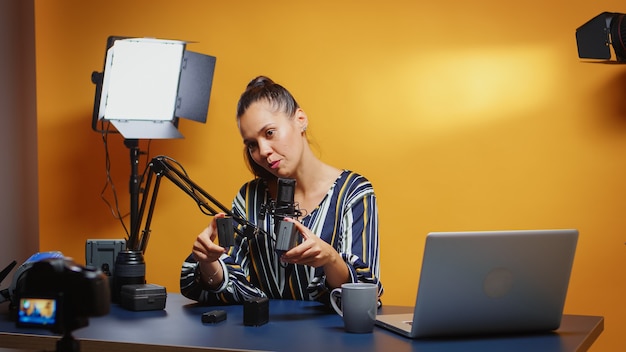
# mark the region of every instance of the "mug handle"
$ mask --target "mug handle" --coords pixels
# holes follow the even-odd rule
[[[340,299],[341,295],[341,288],[336,288],[331,291],[330,296],[330,302],[332,306],[339,316],[343,317],[343,313],[342,311],[339,307],[337,303],[337,299]]]

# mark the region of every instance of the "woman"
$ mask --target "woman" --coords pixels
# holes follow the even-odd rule
[[[383,287],[379,280],[379,252],[377,204],[372,185],[365,177],[353,172],[336,168],[319,160],[310,149],[306,133],[308,122],[307,116],[287,90],[267,77],[261,76],[252,80],[240,98],[237,109],[237,121],[244,144],[247,161],[256,178],[242,186],[233,203],[232,212],[236,216],[246,220],[264,230],[251,237],[235,235],[235,245],[226,249],[214,243],[217,233],[216,219],[225,215],[217,214],[210,225],[199,234],[194,243],[192,253],[183,264],[181,275],[181,291],[184,296],[205,304],[235,304],[254,297],[262,297],[303,300],[316,300],[327,303],[330,290],[348,282],[368,282],[377,284],[381,296]],[[296,179],[294,198],[304,216],[299,221],[289,218],[284,219],[293,223],[302,239],[299,244],[279,256],[275,250],[274,217],[262,210],[265,205],[276,199],[278,178]]]

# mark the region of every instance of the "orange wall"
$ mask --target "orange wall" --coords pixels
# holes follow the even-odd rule
[[[90,129],[94,90],[90,72],[101,70],[108,35],[142,36],[193,41],[187,49],[218,57],[207,124],[181,121],[182,140],[153,141],[150,155],[166,154],[180,161],[194,180],[227,205],[240,185],[251,177],[242,163],[241,144],[234,117],[237,98],[249,79],[258,74],[268,75],[291,89],[311,119],[309,127],[323,161],[366,174],[375,185],[380,204],[382,267],[386,304],[413,305],[425,235],[430,231],[552,228],[578,228],[581,234],[565,312],[606,317],[606,329],[592,350],[624,350],[626,279],[626,202],[626,69],[622,66],[582,63],[576,56],[575,28],[602,11],[626,11],[622,1],[607,1],[603,4],[531,0],[523,2],[481,1],[318,1],[313,4],[289,1],[137,1],[109,0],[106,4],[80,0],[36,0],[36,29],[40,199],[40,250],[57,250],[84,262],[84,245],[87,238],[124,238],[124,231],[99,196],[105,183],[105,154],[100,135]],[[178,292],[178,270],[196,235],[209,221],[188,197],[166,181],[161,188],[147,253],[148,281],[166,286],[169,292]],[[128,212],[129,155],[118,135],[109,137],[112,172],[122,212]],[[106,190],[106,199],[113,201],[112,192]]]

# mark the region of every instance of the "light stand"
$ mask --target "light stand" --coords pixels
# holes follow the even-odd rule
[[[130,201],[130,219],[131,237],[139,221],[138,213],[139,209],[139,199],[140,197],[142,180],[138,170],[139,160],[141,152],[139,146],[139,140],[135,139],[125,139],[124,142],[125,146],[129,148],[130,154],[130,165],[131,173],[129,185]]]

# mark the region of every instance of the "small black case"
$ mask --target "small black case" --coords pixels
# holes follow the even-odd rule
[[[167,295],[165,287],[153,284],[134,284],[130,285],[123,285],[121,291],[121,301],[120,303],[123,308],[134,311],[162,310],[165,308]]]

